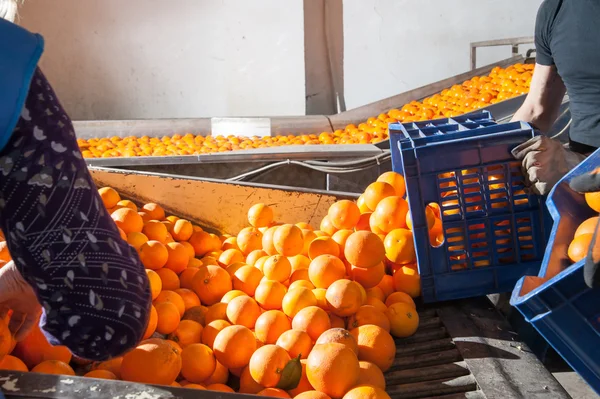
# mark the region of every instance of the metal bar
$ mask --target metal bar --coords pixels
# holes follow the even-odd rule
[[[460,361],[452,363],[433,366],[404,370],[387,372],[385,375],[386,383],[388,385],[396,385],[435,380],[445,378],[454,378],[471,374],[464,361]]]
[[[466,375],[461,377],[450,379],[441,379],[434,381],[428,381],[406,384],[387,388],[387,391],[391,398],[396,399],[404,399],[423,398],[425,395],[430,396],[475,391],[478,389],[475,379],[472,375]]]
[[[483,47],[500,46],[524,44],[531,43],[535,43],[535,38],[532,36],[528,36],[526,37],[522,37],[502,39],[489,40],[474,42],[470,42],[470,47]]]
[[[455,346],[451,338],[445,338],[441,339],[419,343],[416,343],[408,345],[403,342],[403,340],[398,340],[397,342],[396,357],[400,357],[407,356],[429,353],[441,350],[446,350],[453,349]]]

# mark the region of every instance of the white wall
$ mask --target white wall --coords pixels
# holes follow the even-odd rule
[[[360,0],[344,0],[344,65],[345,93],[348,109],[356,107],[449,77],[469,70],[469,42],[533,35],[536,12],[542,0]],[[510,46],[478,51],[478,67],[510,57]]]
[[[279,115],[296,115],[304,113],[304,69],[302,0],[168,0],[26,0],[20,11],[22,25],[45,36],[47,49],[41,64],[73,119],[106,119],[192,117],[230,115],[250,116],[269,113]]]
[[[22,25],[46,36],[47,48],[42,65],[73,119],[110,119],[268,115],[300,115],[305,113],[305,72],[303,0],[26,0],[20,11]],[[343,0],[344,90],[348,110],[362,105],[469,70],[469,42],[473,41],[532,35],[536,12],[542,0]],[[505,47],[479,50],[479,66],[507,58],[511,50]],[[313,29],[324,20],[311,14],[306,16],[306,27]],[[326,75],[309,71],[308,78],[321,79]],[[318,41],[322,34],[308,35]],[[317,83],[306,87],[325,87]]]

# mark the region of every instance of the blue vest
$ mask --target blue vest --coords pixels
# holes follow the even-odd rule
[[[32,78],[44,48],[44,41],[40,35],[31,33],[16,25],[0,18],[0,151],[4,148],[11,136],[18,121],[28,93]]]

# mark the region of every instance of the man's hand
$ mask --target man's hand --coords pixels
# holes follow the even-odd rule
[[[537,136],[516,147],[512,152],[513,156],[518,160],[522,162],[525,178],[534,193],[540,195],[547,195],[556,183],[572,169],[585,159],[584,155],[572,152],[566,148],[563,144],[556,140],[551,139],[545,136]]]
[[[28,334],[38,321],[41,314],[42,309],[32,288],[23,278],[12,261],[0,269],[0,317],[4,318],[11,309],[13,311],[9,324],[9,329],[17,341],[21,341]]]

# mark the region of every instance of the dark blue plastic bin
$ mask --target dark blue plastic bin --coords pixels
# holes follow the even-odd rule
[[[590,289],[585,285],[583,275],[584,260],[573,265],[568,258],[567,250],[577,228],[585,220],[598,214],[588,207],[582,194],[572,191],[568,184],[572,178],[592,170],[600,166],[600,150],[598,150],[561,180],[549,195],[547,206],[554,221],[551,237],[545,253],[541,269],[537,277],[525,277],[519,280],[512,293],[511,302],[547,341],[596,392],[600,395],[600,289]]]
[[[392,153],[392,169],[405,175],[410,210],[412,214],[414,239],[424,302],[431,302],[479,296],[495,293],[512,291],[516,282],[524,275],[535,274],[539,271],[549,230],[541,197],[525,193],[520,163],[513,158],[510,152],[514,147],[537,135],[528,124],[514,123],[466,130],[446,135],[440,134],[428,137],[419,136],[419,145],[414,137],[392,137],[392,146],[398,150]],[[437,248],[430,243],[425,211],[428,203],[438,203],[441,208],[442,228],[446,240]]]

